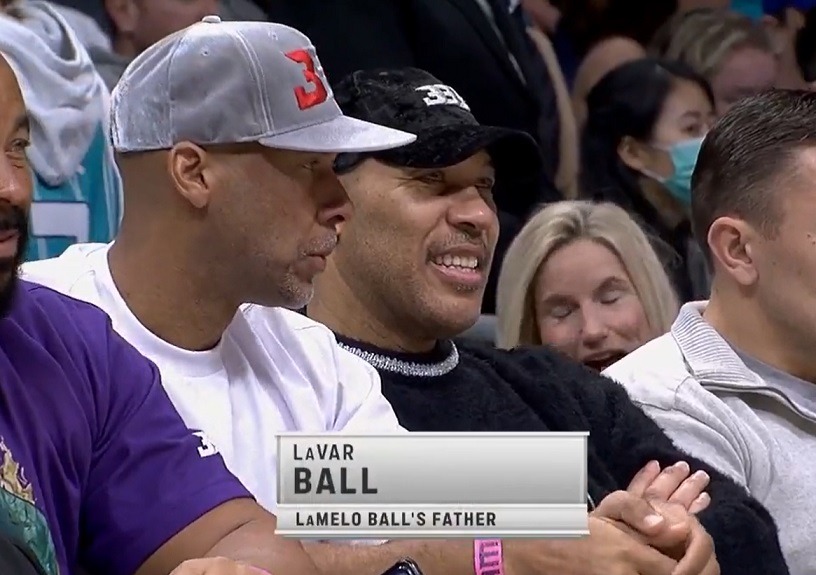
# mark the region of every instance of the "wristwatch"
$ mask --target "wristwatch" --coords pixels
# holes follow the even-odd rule
[[[381,575],[424,575],[423,573],[415,561],[409,558],[405,558],[395,564]]]

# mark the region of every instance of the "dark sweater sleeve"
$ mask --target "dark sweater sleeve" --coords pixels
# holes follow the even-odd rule
[[[785,575],[789,572],[780,547],[775,523],[768,511],[744,489],[710,466],[682,452],[658,426],[630,400],[624,388],[612,380],[545,349],[540,351],[521,351],[519,359],[529,369],[551,380],[542,386],[542,390],[549,388],[549,402],[562,389],[569,389],[587,422],[593,447],[604,458],[620,488],[625,488],[637,472],[651,460],[658,460],[663,468],[682,460],[689,463],[692,471],[703,470],[710,475],[711,481],[707,490],[713,502],[697,517],[713,538],[722,575],[743,575],[751,573],[766,575]],[[572,419],[575,415],[562,414]],[[573,403],[562,401],[565,406]]]

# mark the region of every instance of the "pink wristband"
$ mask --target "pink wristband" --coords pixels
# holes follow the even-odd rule
[[[504,575],[503,563],[502,546],[501,540],[496,539],[494,540],[474,540],[474,561],[475,575]]]

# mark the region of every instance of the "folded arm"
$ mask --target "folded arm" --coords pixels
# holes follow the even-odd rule
[[[262,569],[274,574],[278,573],[290,575],[316,575],[320,572],[308,555],[299,541],[275,535],[276,521],[274,516],[264,510],[251,499],[235,499],[219,506],[195,521],[160,547],[139,569],[135,575],[165,575],[187,560],[203,557],[224,557]]]
[[[276,518],[258,505],[243,486],[227,469],[216,447],[210,444],[203,432],[188,429],[165,392],[157,368],[111,330],[108,322],[108,353],[107,370],[97,369],[93,392],[97,404],[90,420],[94,437],[93,462],[83,494],[81,564],[91,573],[114,575],[166,575],[188,560],[206,557],[223,557],[246,562],[275,574],[298,575],[317,575],[317,569],[298,541],[285,539],[275,534]]]

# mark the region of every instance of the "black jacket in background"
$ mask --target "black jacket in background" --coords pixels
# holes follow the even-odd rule
[[[510,15],[508,8],[509,0],[488,0],[507,47],[503,44],[476,0],[270,0],[265,7],[271,21],[291,25],[308,35],[315,45],[331,84],[357,69],[412,66],[426,70],[458,91],[481,123],[523,130],[531,134],[541,145],[550,182],[558,159],[558,117],[554,92],[544,63],[528,36],[520,8]],[[515,215],[526,216],[531,204],[546,200],[560,199],[552,184],[543,181],[535,192],[527,191],[528,198],[520,191],[499,200],[501,208]],[[507,54],[508,50],[513,54],[524,76],[523,82]]]
[[[680,451],[660,428],[630,400],[624,388],[613,381],[544,347],[534,347],[505,351],[486,344],[458,341],[459,362],[453,370],[441,375],[415,376],[379,368],[383,393],[393,407],[401,425],[411,431],[472,431],[497,432],[589,431],[588,466],[588,489],[591,500],[597,503],[613,491],[626,489],[633,476],[650,460],[657,460],[664,467],[685,459],[693,470],[704,470],[712,477],[708,489],[713,503],[697,517],[714,539],[722,575],[789,575],[778,540],[776,525],[768,511],[742,488],[706,464]],[[440,364],[451,353],[451,342],[442,342],[429,354],[391,354],[338,335],[338,340],[355,354],[360,350],[386,356],[412,366],[410,373],[419,373],[421,367]]]
[[[505,249],[533,208],[540,204],[562,199],[552,183],[558,160],[558,116],[554,92],[544,63],[527,34],[521,10],[509,13],[509,0],[488,0],[507,47],[502,42],[476,0],[258,0],[272,21],[292,26],[307,34],[315,45],[330,84],[359,69],[412,66],[426,70],[455,89],[468,103],[479,123],[518,129],[530,133],[541,146],[545,169],[541,180],[522,186],[498,186],[495,192],[496,202],[505,223],[482,309],[492,314],[495,304],[495,284]],[[525,76],[523,81],[508,56],[509,48]]]

